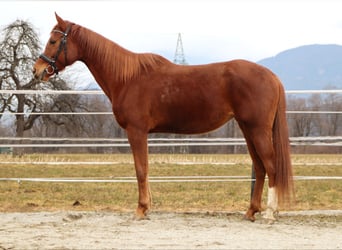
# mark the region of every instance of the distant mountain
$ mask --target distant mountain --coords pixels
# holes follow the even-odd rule
[[[280,53],[274,57],[267,58],[256,62],[265,66],[273,71],[282,81],[287,90],[296,90],[323,89],[327,87],[333,87],[340,89],[342,88],[342,46],[338,45],[308,45],[290,49]]]

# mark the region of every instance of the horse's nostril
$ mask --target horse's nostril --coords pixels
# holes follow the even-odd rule
[[[35,74],[36,72],[36,68],[33,68],[32,73]]]

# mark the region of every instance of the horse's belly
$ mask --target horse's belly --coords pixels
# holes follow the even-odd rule
[[[189,113],[179,112],[179,114],[176,114],[169,117],[161,123],[156,125],[152,132],[172,133],[187,134],[197,134],[209,132],[218,128],[225,124],[229,120],[233,117],[233,114],[229,112],[217,113],[219,112],[213,112],[207,115],[205,112],[201,112],[201,114],[195,112]]]
[[[194,77],[185,82],[181,81],[162,84],[153,91],[153,96],[149,114],[155,122],[152,131],[189,134],[205,133],[218,128],[227,122],[233,116],[226,90],[225,84],[218,80],[215,83],[195,81]]]

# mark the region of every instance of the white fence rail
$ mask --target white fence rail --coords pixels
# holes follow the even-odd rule
[[[104,95],[104,92],[101,90],[6,90],[0,89],[0,94],[27,94],[31,95],[52,94],[80,94],[85,95],[83,94],[90,95]],[[288,94],[340,94],[342,93],[342,89],[335,89],[333,90],[286,90],[285,93]]]
[[[17,115],[113,115],[113,112],[9,112],[0,112],[0,114]],[[342,114],[342,111],[286,111],[286,113],[291,114]]]
[[[24,138],[0,137],[4,141],[16,141],[21,143],[16,143],[0,144],[0,147],[25,148],[40,148],[44,147],[48,148],[61,147],[67,147],[71,148],[80,147],[128,147],[130,146],[127,139],[93,138],[33,138],[28,137]],[[223,146],[246,145],[244,138],[149,138],[148,143],[149,147],[163,147],[186,146]],[[290,140],[291,145],[301,145],[324,146],[342,146],[342,136],[324,136],[320,137],[291,137]],[[45,143],[29,143],[26,141],[34,141],[47,142]],[[68,143],[59,143],[61,142],[70,142]]]
[[[180,183],[203,182],[250,182],[256,180],[246,176],[159,176],[149,176],[149,182],[154,183]],[[136,177],[119,177],[121,178],[105,179],[97,179],[75,178],[0,178],[0,181],[14,181],[19,183],[24,182],[46,182],[51,183],[55,182],[60,183],[136,183]],[[294,176],[294,180],[298,181],[317,180],[342,180],[342,176]]]

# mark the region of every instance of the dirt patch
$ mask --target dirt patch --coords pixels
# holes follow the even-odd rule
[[[164,213],[154,212],[150,214],[150,220],[135,221],[131,213],[87,212],[67,212],[9,213],[0,213],[0,249],[342,249],[342,210],[336,211],[318,211],[281,213],[277,222],[271,225],[267,223],[260,218],[254,223],[242,220],[242,213]]]

